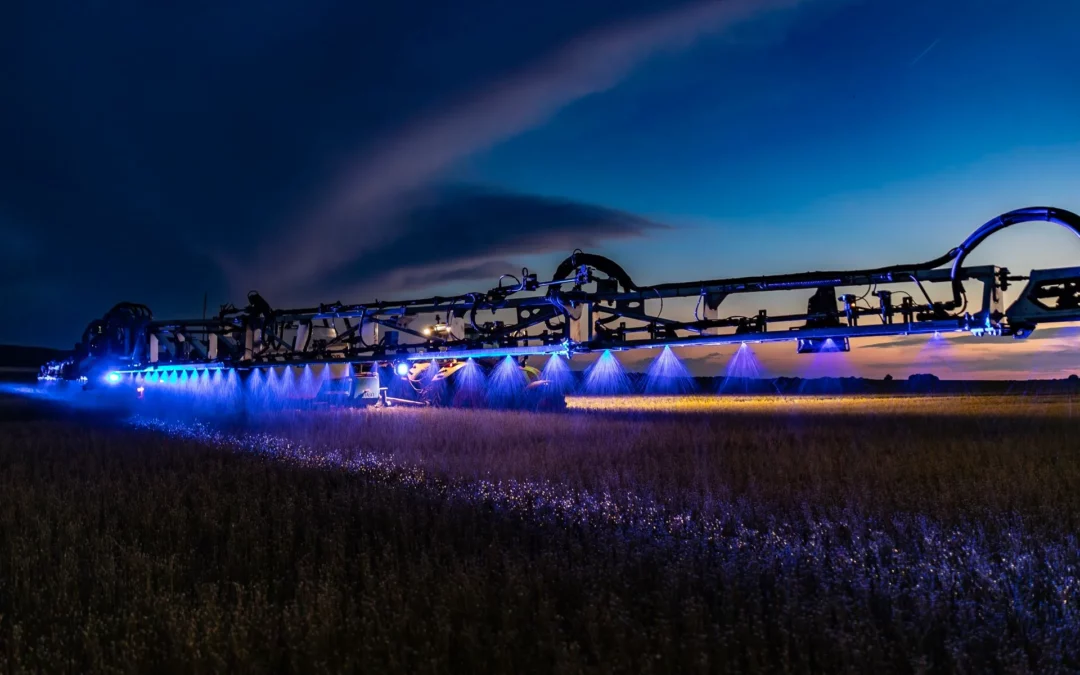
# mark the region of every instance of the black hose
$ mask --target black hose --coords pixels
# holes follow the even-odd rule
[[[960,277],[964,262],[969,254],[988,237],[1001,230],[1019,223],[1045,221],[1055,223],[1064,227],[1080,237],[1080,216],[1067,210],[1050,207],[1028,207],[1011,211],[994,218],[976,230],[959,246],[949,253],[953,255],[951,278],[956,299],[963,294],[962,281]]]
[[[592,267],[606,274],[610,277],[616,279],[626,292],[639,290],[638,286],[634,284],[627,272],[619,265],[610,259],[602,256],[577,251],[560,264],[552,277],[553,282],[570,278],[575,270],[583,265]],[[552,286],[549,291],[549,296],[558,292],[558,286]]]

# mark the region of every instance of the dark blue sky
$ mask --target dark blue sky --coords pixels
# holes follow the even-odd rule
[[[148,303],[158,315],[196,315],[208,290],[212,307],[259,287],[275,303],[351,300],[402,293],[486,288],[500,271],[528,265],[545,274],[574,247],[616,256],[639,280],[655,281],[919,260],[939,255],[998,212],[1039,202],[1080,210],[1080,50],[1080,4],[1069,0],[762,0],[673,4],[656,2],[522,3],[464,1],[456,3],[200,2],[171,6],[133,2],[88,3],[16,2],[0,8],[0,139],[0,308],[5,316],[0,342],[69,345],[88,320],[123,298]],[[991,241],[978,257],[1018,269],[1078,264],[1080,245],[1062,233],[1036,227]]]

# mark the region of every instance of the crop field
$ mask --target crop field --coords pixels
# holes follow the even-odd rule
[[[11,397],[0,401],[0,672],[741,673],[1040,673],[1080,671],[1080,413],[1070,396],[872,397],[698,397],[572,397],[566,413],[418,409],[308,410],[212,420],[80,413]]]

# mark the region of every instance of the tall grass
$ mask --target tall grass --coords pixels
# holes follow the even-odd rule
[[[391,410],[280,413],[179,436],[61,415],[0,424],[0,672],[749,672],[1049,672],[1080,668],[1077,582],[1080,458],[1068,400],[983,399],[873,400],[856,415],[851,401],[805,404],[761,399],[706,413],[589,412],[551,415],[481,411]]]

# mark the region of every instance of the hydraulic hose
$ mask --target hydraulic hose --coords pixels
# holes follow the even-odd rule
[[[994,218],[976,230],[962,243],[950,252],[953,259],[951,277],[955,297],[963,294],[962,282],[960,274],[967,256],[980,244],[991,235],[1010,226],[1022,223],[1045,221],[1055,223],[1064,227],[1080,237],[1080,216],[1067,210],[1050,207],[1028,207],[1011,211]]]

